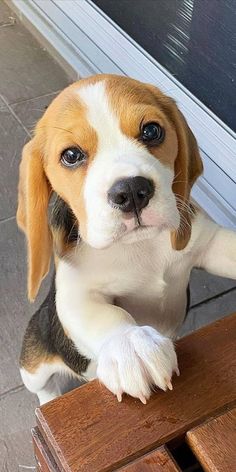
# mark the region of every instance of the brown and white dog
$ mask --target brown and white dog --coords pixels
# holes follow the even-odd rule
[[[156,87],[127,78],[110,75],[98,75],[69,86],[51,104],[37,125],[33,139],[25,146],[20,168],[19,203],[16,219],[28,238],[28,293],[31,301],[36,297],[42,278],[47,274],[53,249],[56,269],[55,286],[51,290],[47,299],[30,321],[24,339],[20,361],[22,378],[27,388],[38,395],[41,404],[61,393],[52,383],[48,389],[48,380],[56,372],[67,372],[88,380],[97,377],[121,400],[123,392],[138,398],[145,404],[154,386],[172,389],[171,379],[174,372],[179,373],[173,341],[185,317],[189,277],[192,267],[201,267],[217,275],[236,278],[236,233],[222,228],[209,219],[204,213],[190,204],[190,189],[203,169],[196,141],[185,120],[172,99],[164,95]],[[57,196],[49,225],[48,220],[48,202],[53,191]]]

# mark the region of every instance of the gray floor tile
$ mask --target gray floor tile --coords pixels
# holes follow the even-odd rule
[[[70,78],[60,66],[17,19],[17,23],[12,26],[0,28],[0,41],[1,45],[0,52],[0,93],[7,99],[8,103],[13,103],[60,90],[70,83]]]
[[[1,203],[0,208],[0,220],[14,216],[16,211],[18,179],[18,171],[21,153],[23,146],[27,141],[29,137],[23,128],[2,101],[0,103],[0,165],[1,169],[0,176],[0,199]]]
[[[6,111],[6,105],[2,98],[1,97],[0,95],[0,113],[2,110],[2,112]]]
[[[11,105],[12,108],[18,117],[30,133],[33,129],[37,122],[43,114],[46,109],[51,102],[56,96],[58,92],[46,95]]]
[[[7,27],[7,25],[13,23],[13,22],[16,18],[16,16],[9,8],[3,0],[1,0],[0,3],[0,28],[3,27]]]
[[[206,271],[199,269],[194,269],[191,274],[190,282],[191,298],[191,306],[195,305],[211,298],[219,294],[223,293],[232,288],[236,286],[236,280],[234,280],[216,276],[208,273]]]
[[[28,392],[24,389],[21,390],[15,393],[12,393],[0,399],[0,468],[1,472],[27,472],[37,470],[35,469],[29,469],[36,466],[34,456],[30,430],[36,424],[34,412],[35,408],[38,404],[36,397]]]
[[[236,289],[228,293],[223,295],[206,303],[205,303],[198,307],[192,308],[189,312],[185,322],[182,327],[179,336],[183,336],[205,325],[209,324],[230,314],[236,312]]]
[[[12,392],[7,395],[0,397],[0,472],[29,472],[29,470],[36,470],[31,468],[36,467],[31,436],[31,428],[36,425],[35,413],[35,409],[38,405],[38,400],[36,395],[32,394],[23,387],[17,391]]]
[[[45,295],[49,284],[49,278],[45,280],[41,291],[36,303],[30,304],[27,299],[26,288],[26,250],[25,239],[22,233],[17,229],[15,219],[0,223],[0,265],[1,269],[0,274],[0,298],[1,302],[0,315],[0,323],[1,327],[0,334],[0,394],[5,392],[21,384],[22,382],[19,374],[18,361],[23,334],[30,316],[33,314]]]

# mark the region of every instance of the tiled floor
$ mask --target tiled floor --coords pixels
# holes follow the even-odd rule
[[[17,365],[21,339],[28,320],[40,302],[40,300],[33,306],[28,303],[26,295],[26,258],[24,238],[17,228],[15,218],[17,191],[18,169],[21,151],[24,143],[28,140],[33,126],[55,94],[69,83],[70,79],[53,59],[21,24],[17,19],[15,25],[9,25],[9,16],[16,17],[1,0],[0,5],[0,173],[0,258],[0,327],[0,472],[10,472],[34,470],[35,466],[30,436],[30,428],[34,423],[34,409],[37,404],[36,398],[25,390],[22,384]],[[182,332],[185,333],[235,310],[236,306],[236,282],[218,278],[197,270],[192,274],[191,283],[192,307]],[[45,281],[41,296],[41,301],[49,283]]]

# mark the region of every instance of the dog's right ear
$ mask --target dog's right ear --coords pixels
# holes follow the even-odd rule
[[[20,165],[17,219],[18,226],[23,230],[27,237],[28,253],[28,297],[30,301],[33,301],[37,295],[42,279],[45,277],[49,270],[52,251],[52,238],[48,223],[48,205],[51,192],[51,188],[44,171],[42,154],[38,143],[36,137],[26,144],[23,150],[22,160]]]

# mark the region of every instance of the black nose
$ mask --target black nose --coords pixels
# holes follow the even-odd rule
[[[152,181],[138,175],[137,177],[122,179],[114,183],[108,192],[108,200],[110,204],[114,207],[118,208],[124,212],[135,212],[139,211],[148,205],[149,201],[154,194],[154,186]]]

